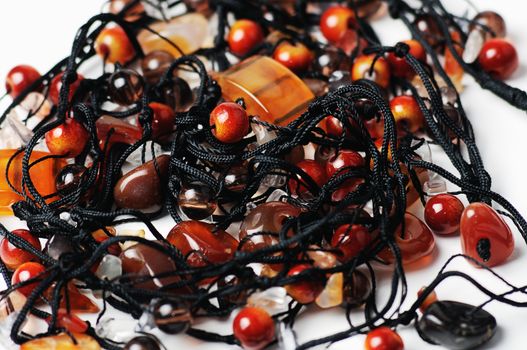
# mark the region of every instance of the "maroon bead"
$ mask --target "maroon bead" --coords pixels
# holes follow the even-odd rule
[[[438,194],[429,199],[425,206],[424,215],[425,221],[435,234],[451,235],[458,232],[462,213],[463,213],[464,207],[463,203],[455,196],[450,194]]]
[[[485,38],[489,39],[493,37],[502,38],[506,36],[507,32],[505,21],[502,16],[497,13],[493,11],[484,11],[479,13],[474,17],[473,22],[480,25],[472,24],[470,25],[469,30],[470,31],[477,28],[482,29],[485,34]],[[487,28],[482,28],[483,25]]]

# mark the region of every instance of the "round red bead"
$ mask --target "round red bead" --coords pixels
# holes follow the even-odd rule
[[[423,114],[416,100],[413,96],[402,95],[394,97],[390,102],[390,108],[395,120],[399,132],[403,133],[407,131],[414,133],[423,127],[425,123]]]
[[[33,279],[38,277],[43,274],[47,270],[44,266],[39,263],[33,262],[26,262],[18,267],[15,271],[12,277],[12,281],[11,281],[13,285]],[[37,281],[19,288],[18,291],[24,295],[29,296],[34,289],[38,286],[39,282]]]
[[[26,262],[37,260],[38,258],[31,253],[25,250],[18,248],[9,242],[7,238],[3,238],[0,242],[0,258],[9,269],[15,269],[21,265]],[[13,230],[12,234],[17,236],[23,239],[33,246],[36,250],[41,250],[41,245],[39,239],[31,234],[30,231],[23,229]]]
[[[325,38],[329,41],[335,43],[339,41],[345,34],[346,30],[355,23],[354,12],[350,8],[343,6],[332,6],[325,11],[322,15],[320,21],[320,29]]]
[[[303,160],[295,165],[302,170],[320,187],[326,183],[327,179],[326,171],[324,167],[317,162],[313,160]],[[298,183],[301,181],[300,176],[298,181],[293,179],[289,180],[289,188],[292,193],[300,195],[308,191],[308,189],[303,185]]]
[[[275,329],[274,322],[270,315],[263,309],[256,307],[246,307],[238,313],[233,322],[233,331],[234,335],[240,342],[243,348],[247,350],[259,350],[263,348],[268,344],[273,341],[275,334]]]
[[[306,46],[301,43],[292,44],[288,42],[282,42],[276,49],[273,55],[274,59],[293,71],[299,73],[303,72],[308,69],[311,63],[313,56],[310,50]]]
[[[12,68],[8,73],[6,79],[6,91],[12,96],[10,97],[16,98],[20,93],[26,89],[42,76],[40,74],[36,69],[31,66],[27,65],[19,65]]]
[[[227,40],[232,53],[239,56],[243,56],[247,54],[259,44],[263,42],[264,38],[264,33],[262,27],[256,22],[247,19],[243,19],[235,22],[230,29]]]
[[[210,116],[210,125],[214,126],[213,133],[218,140],[225,143],[235,143],[243,139],[247,133],[249,128],[249,121],[247,113],[243,107],[236,103],[230,102],[225,102],[218,105],[212,112]]]
[[[387,327],[383,326],[373,330],[368,333],[365,342],[365,350],[404,350],[404,344],[402,338],[394,331]]]
[[[459,229],[460,222],[464,207],[463,203],[455,196],[450,194],[439,194],[429,199],[424,210],[424,217],[425,221],[434,233],[438,234],[447,235],[455,234]]]
[[[372,236],[366,227],[362,225],[352,225],[346,224],[338,227],[332,237],[331,242],[331,246],[338,249],[342,252],[342,255],[338,255],[339,261],[345,262],[350,260],[360,254],[372,241]]]
[[[394,76],[401,77],[405,77],[409,78],[416,74],[411,67],[407,62],[405,58],[400,57],[396,56],[394,52],[390,52],[387,56],[387,60],[390,65],[391,71]],[[414,40],[406,40],[402,42],[406,44],[410,47],[409,53],[415,57],[418,60],[422,62],[426,62],[426,52],[423,47],[418,41]]]
[[[326,165],[326,170],[328,178],[331,177],[338,172],[340,174],[345,173],[340,169],[351,168],[355,168],[364,166],[364,160],[362,156],[357,152],[350,150],[342,150],[334,157],[329,159]]]
[[[302,304],[308,304],[314,302],[318,295],[323,291],[324,287],[324,276],[318,273],[315,273],[315,276],[306,277],[305,279],[297,280],[299,281],[286,285],[285,287],[288,293],[291,297],[297,301]],[[307,264],[302,264],[294,266],[288,273],[287,276],[295,276],[308,269],[312,268],[312,266]]]
[[[519,65],[518,53],[513,45],[504,39],[497,38],[486,41],[482,48],[478,57],[478,61],[483,70],[487,72],[497,79],[506,79],[510,77],[518,67]]]
[[[89,137],[88,132],[80,122],[73,118],[66,118],[64,123],[49,131],[45,135],[46,144],[50,152],[55,155],[64,155],[72,158],[78,156],[84,149]]]
[[[158,141],[162,141],[168,138],[172,133],[174,128],[175,118],[175,114],[174,110],[170,107],[164,104],[156,102],[153,102],[148,105],[153,110],[152,129],[152,135],[153,139]]]
[[[60,73],[52,79],[49,90],[49,97],[52,102],[57,106],[59,102],[60,91],[62,87],[62,78],[64,73]],[[76,91],[79,87],[81,82],[84,78],[81,74],[77,74],[77,78],[74,82],[69,85],[68,101],[71,101]]]

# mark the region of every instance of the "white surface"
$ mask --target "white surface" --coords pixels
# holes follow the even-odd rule
[[[4,79],[6,73],[13,66],[24,63],[32,65],[43,72],[68,54],[77,28],[92,15],[100,10],[103,1],[29,0],[3,1],[0,7],[0,47],[3,53],[0,65],[0,81]],[[487,168],[494,180],[493,189],[507,198],[523,213],[527,213],[527,197],[525,193],[525,175],[527,168],[523,153],[527,146],[527,114],[515,109],[467,79],[467,87],[461,97],[467,113],[473,124],[479,147]],[[508,83],[527,90],[527,33],[525,21],[526,6],[523,2],[511,0],[473,0],[479,10],[492,9],[502,14],[507,23],[510,38],[514,41],[519,52],[521,67]],[[499,328],[498,333],[484,349],[524,349],[526,310],[509,307],[495,302],[485,308],[498,319]],[[313,308],[299,318],[296,327],[301,342],[329,334],[347,327],[341,310],[318,311]],[[437,241],[439,249],[434,263],[425,269],[408,272],[409,302],[413,301],[416,293],[420,287],[429,283],[447,258],[460,251],[459,237],[444,238],[438,237]],[[446,281],[436,289],[440,299],[448,299],[477,304],[485,300],[484,296],[466,282],[452,279]],[[495,270],[517,285],[527,285],[527,277],[525,273],[526,247],[520,236],[516,233],[516,248],[513,257],[504,265]],[[374,24],[384,42],[389,44],[409,37],[402,24],[386,18]],[[224,349],[229,347],[222,344],[203,343],[186,336],[162,338],[168,348]],[[470,274],[496,292],[504,291],[503,285],[485,273],[470,266],[465,261],[456,261],[452,267]],[[411,326],[398,329],[405,342],[405,350],[441,349],[423,342]],[[363,349],[363,337],[359,336],[331,345],[331,349]],[[230,321],[214,324],[214,329],[219,332],[230,333]],[[19,226],[13,219],[2,219],[9,229]],[[158,225],[168,231],[172,224],[168,219]],[[444,165],[445,159],[435,152],[433,160]],[[465,2],[450,0],[449,4],[465,7]],[[389,282],[389,272],[379,281],[383,285]],[[381,287],[380,299],[387,290]],[[8,99],[2,100],[3,109]],[[353,320],[359,321],[358,316],[353,315]],[[0,338],[0,349],[3,342]]]

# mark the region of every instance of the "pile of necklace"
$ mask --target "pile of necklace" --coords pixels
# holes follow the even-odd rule
[[[150,332],[155,329],[168,334],[185,333],[200,340],[239,345],[247,350],[259,350],[277,343],[282,350],[305,349],[366,333],[366,350],[399,350],[405,347],[396,327],[413,324],[422,340],[451,349],[471,349],[487,342],[496,333],[496,319],[482,307],[492,301],[525,308],[510,295],[525,292],[525,286],[514,286],[489,268],[505,263],[515,248],[510,222],[527,241],[527,222],[507,200],[491,189],[491,179],[482,162],[471,125],[459,98],[465,73],[513,106],[527,111],[527,94],[504,83],[518,67],[518,53],[506,37],[506,24],[499,14],[487,10],[470,19],[453,15],[437,0],[407,2],[400,0],[297,1],[257,0],[111,0],[105,10],[80,27],[69,56],[42,75],[30,65],[15,66],[6,77],[6,88],[13,101],[1,116],[0,213],[22,219],[29,228],[10,231],[0,225],[0,271],[7,285],[0,298],[0,330],[23,350],[109,349],[152,350],[169,348]],[[295,321],[307,308],[322,311],[339,306],[349,323],[345,330],[300,344],[295,334]],[[408,294],[405,269],[423,269],[433,259],[437,236],[459,236],[460,249],[416,296]],[[463,278],[489,298],[482,306],[438,299],[434,289],[448,277]],[[383,47],[369,22],[388,14],[408,27],[413,39]],[[446,269],[453,259],[467,259],[475,268],[486,269],[509,287],[505,294],[495,294],[466,273]],[[220,334],[194,326],[198,319],[221,319],[233,314],[232,332]],[[124,334],[107,314],[109,307],[129,314]],[[387,298],[378,297],[379,272],[392,270]],[[431,148],[444,151],[455,174],[432,162]],[[27,324],[36,319],[45,325],[39,333]],[[88,313],[99,314],[95,324],[82,319]]]

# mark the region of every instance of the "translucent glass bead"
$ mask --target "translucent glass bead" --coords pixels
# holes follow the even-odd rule
[[[141,66],[144,78],[148,83],[153,84],[157,83],[161,77],[167,70],[174,59],[174,56],[168,52],[160,50],[156,50],[151,52],[147,55],[141,60]]]
[[[485,35],[485,40],[490,38],[495,37],[501,38],[506,36],[507,32],[505,20],[497,13],[493,11],[483,11],[476,15],[473,20],[473,23],[470,25],[469,30],[472,31],[477,28],[484,31]],[[480,25],[485,26],[487,30]]]
[[[208,218],[213,214],[217,207],[217,203],[214,197],[214,194],[211,188],[207,185],[198,181],[194,181],[192,182],[183,184],[178,196],[178,204],[183,213],[189,218],[193,220],[202,220]]]
[[[118,277],[122,275],[122,264],[121,259],[113,255],[108,254],[103,257],[95,273],[95,275],[101,279],[113,280],[113,279]]]
[[[188,110],[194,100],[194,97],[191,89],[187,81],[179,77],[173,77],[172,82],[162,87],[162,96],[164,103],[173,108],[176,112],[180,112]]]
[[[247,305],[250,306],[262,308],[272,315],[287,311],[288,307],[289,300],[287,296],[287,292],[285,288],[281,287],[272,287],[265,290],[251,294],[247,301]]]
[[[142,76],[130,69],[119,69],[111,75],[109,79],[109,94],[112,101],[120,105],[127,106],[139,100],[143,92],[143,88],[144,84]]]
[[[173,300],[161,300],[154,306],[153,315],[155,323],[160,330],[168,334],[175,334],[183,332],[188,328],[192,320],[192,317],[188,306],[179,301]]]

